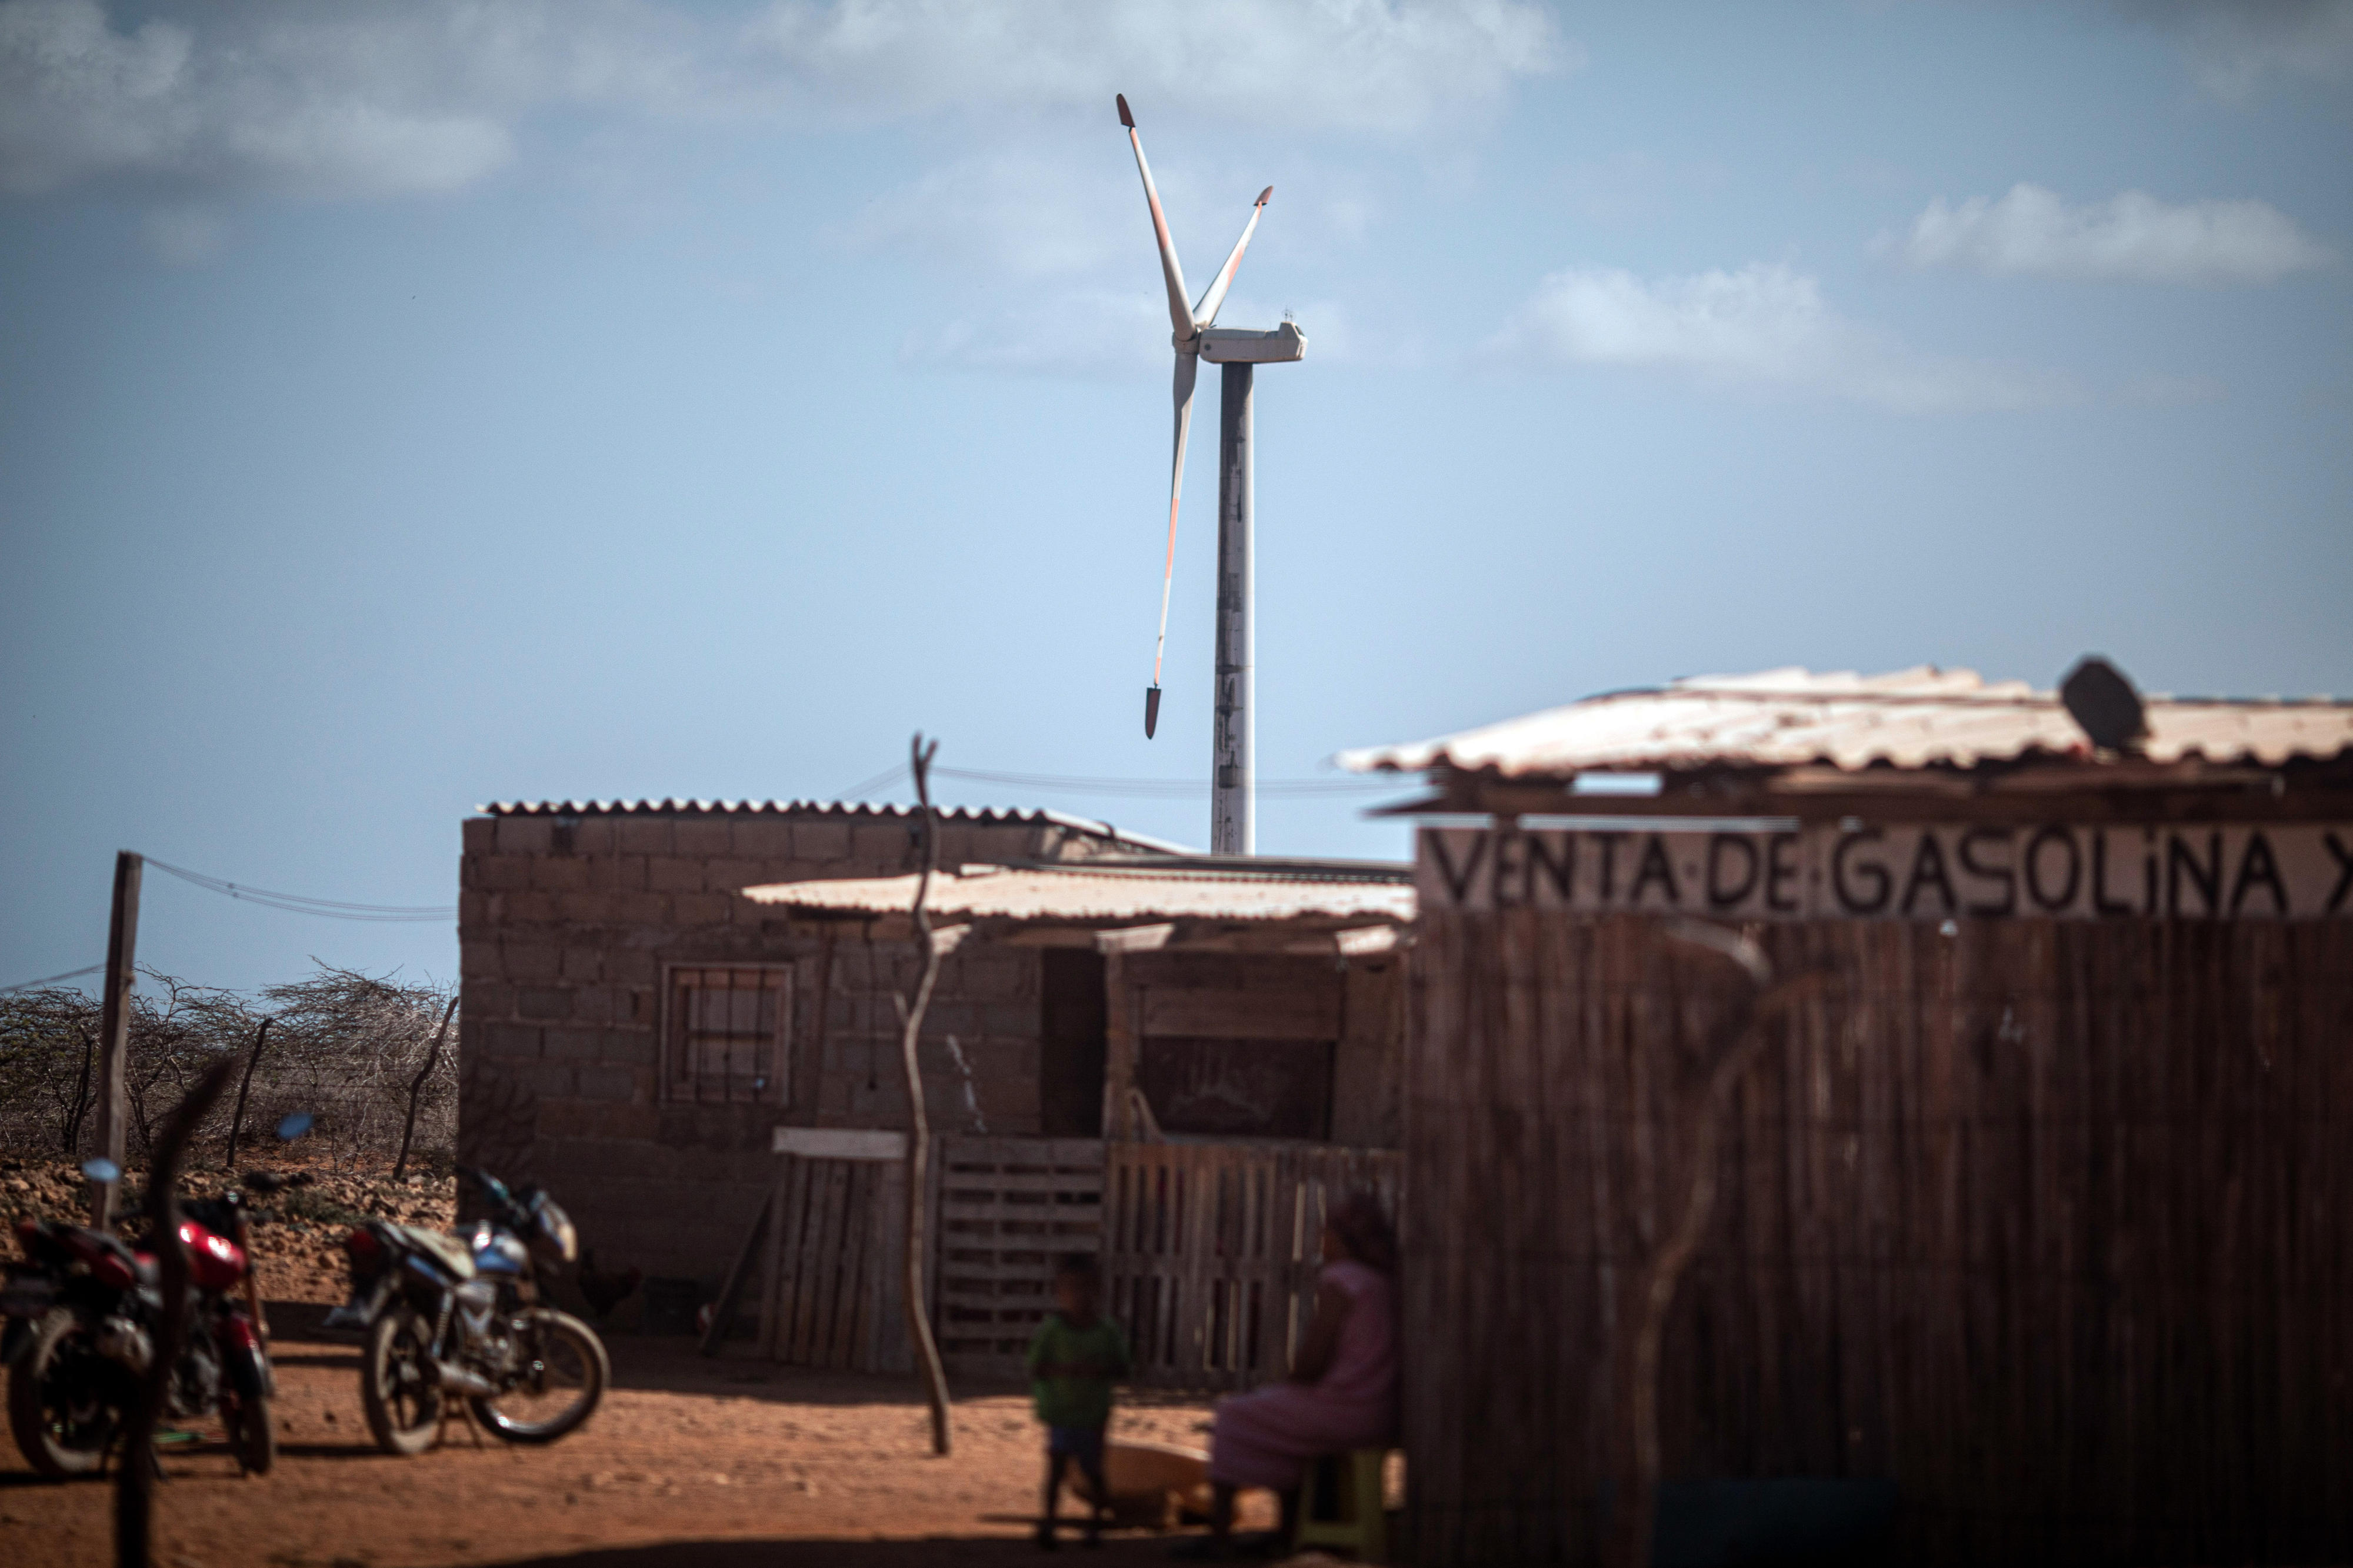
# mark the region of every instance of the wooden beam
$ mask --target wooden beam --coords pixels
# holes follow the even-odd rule
[[[908,1134],[898,1131],[826,1128],[777,1127],[772,1131],[774,1152],[814,1159],[874,1162],[897,1162],[905,1160],[909,1147]]]
[[[1166,946],[1177,929],[1173,922],[1097,931],[1093,942],[1100,952],[1110,954],[1159,951]]]
[[[1129,992],[1124,952],[1114,950],[1105,953],[1106,1021],[1106,1052],[1102,1132],[1106,1139],[1126,1139],[1134,1137],[1131,1095],[1138,1065],[1137,1005]]]
[[[2053,822],[2167,826],[2187,822],[2263,823],[2341,820],[2353,813],[2353,791],[2308,789],[2255,793],[2235,785],[2225,789],[2008,790],[1975,794],[1759,791],[1634,797],[1573,795],[1556,787],[1535,784],[1493,784],[1468,797],[1451,796],[1425,815],[1483,815],[1501,818],[1662,819],[1696,823],[1778,819],[1810,825],[1853,817],[1874,824],[1979,823],[2021,826]]]

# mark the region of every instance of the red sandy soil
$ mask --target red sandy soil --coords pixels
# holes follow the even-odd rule
[[[413,1459],[383,1455],[368,1438],[359,1400],[355,1348],[317,1336],[318,1305],[274,1303],[281,1459],[268,1478],[240,1479],[216,1426],[200,1426],[204,1442],[167,1449],[153,1561],[162,1568],[342,1568],[509,1563],[702,1568],[837,1563],[851,1568],[1033,1562],[1040,1555],[1027,1538],[1042,1467],[1040,1434],[1019,1391],[958,1393],[952,1457],[930,1455],[927,1413],[910,1378],[802,1372],[735,1355],[703,1360],[688,1338],[611,1337],[616,1384],[585,1428],[545,1448],[508,1447],[453,1422],[440,1447]],[[77,1568],[111,1562],[111,1483],[47,1483],[32,1475],[11,1446],[0,1445],[0,1559],[17,1568]],[[1120,1412],[1114,1434],[1198,1445],[1208,1405],[1145,1396]],[[1172,1537],[1117,1531],[1082,1562],[1163,1563]]]
[[[438,1449],[411,1459],[383,1455],[368,1436],[359,1398],[356,1342],[323,1337],[317,1325],[344,1288],[339,1210],[388,1213],[408,1223],[448,1226],[455,1201],[452,1183],[318,1174],[311,1198],[256,1235],[279,1383],[280,1464],[268,1478],[241,1479],[215,1423],[198,1424],[201,1442],[165,1449],[153,1560],[158,1568],[391,1568],[431,1564],[531,1564],[537,1568],[738,1568],[831,1564],[852,1568],[1037,1562],[1029,1539],[1042,1469],[1042,1436],[1018,1388],[958,1388],[952,1457],[931,1456],[927,1413],[913,1378],[806,1372],[753,1360],[742,1346],[717,1359],[700,1358],[691,1339],[607,1334],[615,1384],[586,1427],[545,1448],[510,1447],[453,1422]],[[0,1562],[11,1568],[91,1568],[112,1562],[111,1482],[45,1482],[0,1438]],[[0,1221],[26,1212],[62,1214],[79,1201],[79,1178],[61,1163],[0,1162]],[[1141,1394],[1123,1405],[1113,1436],[1204,1446],[1208,1402]],[[1082,1562],[1165,1563],[1171,1537],[1119,1531]],[[1271,1523],[1264,1500],[1245,1500],[1244,1526]],[[198,1176],[191,1189],[208,1193],[220,1180]]]

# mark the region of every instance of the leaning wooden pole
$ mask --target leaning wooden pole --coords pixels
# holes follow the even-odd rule
[[[241,1077],[224,1161],[224,1168],[233,1171],[252,1078],[266,1042],[267,1036],[272,1018],[265,1016],[258,1028],[256,1039],[247,1058],[244,1070]]]
[[[424,1064],[411,1083],[401,1144],[393,1176],[396,1182],[404,1177],[422,1089],[437,1064],[451,1018],[459,1005],[459,995],[453,994],[449,1000]]]
[[[135,947],[143,860],[137,853],[125,850],[118,853],[111,900],[98,1057],[97,1142],[96,1154],[120,1170],[124,1157],[128,1030],[131,1017],[131,993],[135,981]],[[91,1225],[102,1229],[110,1226],[119,1177],[93,1181],[90,1195]]]
[[[1605,1568],[1649,1568],[1652,1556],[1656,1497],[1662,1465],[1658,1415],[1659,1365],[1665,1322],[1683,1275],[1712,1215],[1719,1177],[1717,1151],[1723,1115],[1734,1091],[1763,1052],[1767,1023],[1815,986],[1821,976],[1812,971],[1777,982],[1770,963],[1753,938],[1701,922],[1678,921],[1668,928],[1671,936],[1720,952],[1741,967],[1749,984],[1732,1012],[1715,1030],[1702,1076],[1675,1099],[1674,1113],[1683,1125],[1672,1144],[1685,1151],[1682,1170],[1660,1184],[1671,1196],[1662,1205],[1662,1234],[1646,1259],[1631,1271],[1620,1297],[1612,1359],[1612,1439],[1615,1492],[1604,1555]]]
[[[926,746],[919,731],[912,744],[912,770],[922,814],[922,860],[913,911],[916,940],[923,957],[921,978],[912,1002],[902,1001],[902,1059],[911,1113],[907,1157],[904,1289],[910,1332],[925,1381],[931,1413],[934,1454],[947,1456],[952,1448],[948,1394],[944,1367],[927,1311],[924,1267],[926,1193],[929,1154],[928,1116],[918,1058],[918,1043],[923,1019],[937,978],[941,958],[926,908],[929,886],[936,863],[936,828],[928,792],[928,769],[938,742]]]
[[[179,1165],[194,1130],[223,1093],[237,1063],[225,1058],[206,1071],[171,1116],[154,1142],[146,1204],[153,1231],[162,1306],[152,1357],[123,1432],[116,1496],[116,1562],[119,1568],[147,1568],[150,1559],[153,1489],[157,1469],[153,1446],[186,1331],[189,1265],[180,1240],[176,1185]]]

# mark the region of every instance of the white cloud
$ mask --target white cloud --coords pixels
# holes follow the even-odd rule
[[[1974,196],[1956,206],[1936,198],[1904,236],[1883,235],[1874,248],[1918,268],[1955,267],[1991,275],[2190,284],[2268,283],[2291,272],[2328,265],[2335,254],[2274,207],[2256,199],[2217,200],[2168,204],[2137,190],[2103,201],[2072,207],[2051,190],[2021,182],[1998,200]]]
[[[1823,300],[1817,279],[1777,264],[1756,263],[1738,270],[1647,279],[1616,268],[1572,268],[1550,274],[1486,349],[1495,360],[1537,366],[1587,365],[1682,371],[1714,385],[1815,392],[1913,412],[2040,406],[2075,399],[2075,391],[2064,378],[2044,372],[1922,356],[1891,335],[1841,317]]]
[[[0,189],[26,195],[104,179],[169,197],[266,195],[371,196],[453,190],[479,182],[514,157],[518,128],[533,113],[566,105],[681,118],[814,116],[871,118],[1083,110],[1107,118],[1112,92],[1129,91],[1145,113],[1190,112],[1349,132],[1409,131],[1490,106],[1518,79],[1574,65],[1577,54],[1533,0],[782,0],[742,24],[673,0],[434,0],[363,6],[304,0],[237,8],[167,3],[120,16],[99,0],[0,0]]]
[[[1060,139],[1008,145],[954,161],[880,195],[828,232],[828,237],[856,251],[899,251],[965,279],[986,274],[1019,279],[1091,276],[1098,282],[1157,278],[1151,229],[1140,184],[1123,144]],[[1271,173],[1263,164],[1212,155],[1164,160],[1155,175],[1192,287],[1197,295],[1240,234]],[[1258,250],[1276,233],[1293,257],[1353,247],[1363,241],[1377,205],[1359,189],[1360,176],[1345,168],[1319,172],[1320,196],[1294,201],[1278,193],[1253,243]]]
[[[1150,255],[1151,237],[1134,170],[1122,162],[1007,150],[959,160],[875,198],[839,229],[838,237],[856,249],[900,248],[963,272],[980,266],[1018,278],[1067,275]]]
[[[816,95],[872,111],[923,114],[956,109],[1107,110],[1113,92],[1125,92],[1145,118],[1173,108],[1251,121],[1350,131],[1407,131],[1497,100],[1515,79],[1576,67],[1583,58],[1541,6],[1525,0],[1026,0],[990,6],[952,0],[782,0],[748,35]]]
[[[150,189],[245,194],[379,195],[449,189],[477,181],[512,155],[512,136],[500,117],[433,90],[391,43],[388,12],[365,22],[318,23],[304,14],[269,12],[266,26],[219,26],[206,32],[161,17],[119,31],[96,0],[8,0],[0,5],[0,188],[28,194],[111,176]]]
[[[2297,78],[2335,86],[2353,78],[2353,0],[2117,0],[2126,14],[2173,32],[2200,89],[2227,102],[2246,102],[2275,78]]]

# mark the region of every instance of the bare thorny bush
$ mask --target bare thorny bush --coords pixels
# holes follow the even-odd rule
[[[252,1051],[265,1016],[271,1021],[246,1105],[238,1161],[275,1146],[269,1131],[287,1113],[305,1110],[316,1118],[308,1150],[345,1167],[391,1163],[398,1151],[412,1084],[426,1060],[451,993],[321,964],[313,975],[248,995],[193,984],[147,969],[133,994],[126,1082],[129,1154],[142,1165],[171,1110],[213,1061]],[[51,988],[0,996],[0,1148],[18,1155],[80,1157],[95,1151],[96,1051],[101,1016],[98,998],[77,990]],[[457,1096],[456,1020],[420,1094],[411,1164],[447,1170],[455,1146]],[[237,1098],[234,1086],[204,1121],[191,1148],[199,1163],[224,1156]]]

